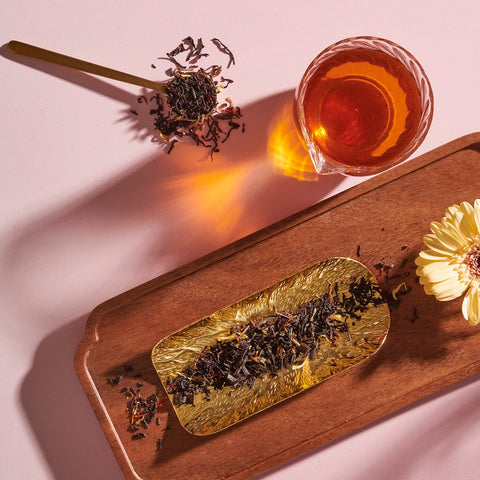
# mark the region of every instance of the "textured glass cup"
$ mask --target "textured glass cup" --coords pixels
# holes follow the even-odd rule
[[[374,37],[356,37],[342,40],[328,47],[317,56],[308,67],[296,91],[294,111],[298,129],[318,173],[322,174],[339,173],[350,175],[372,175],[385,170],[407,159],[423,141],[429,129],[433,114],[433,96],[430,83],[423,69],[416,59],[402,47],[390,41]]]

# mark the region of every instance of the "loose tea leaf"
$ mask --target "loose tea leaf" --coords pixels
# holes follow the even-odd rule
[[[143,96],[138,97],[138,103],[153,104],[149,113],[154,117],[154,126],[160,137],[166,145],[166,152],[170,153],[181,138],[188,137],[197,145],[207,148],[212,159],[214,153],[218,152],[220,144],[225,142],[229,137],[232,131],[240,128],[238,121],[242,116],[240,108],[236,107],[230,98],[226,98],[224,102],[220,103],[218,97],[233,81],[220,75],[223,67],[216,65],[212,65],[206,68],[200,67],[197,62],[210,54],[204,52],[205,46],[201,37],[196,41],[190,36],[184,39],[178,46],[159,59],[168,60],[174,65],[166,71],[168,78],[165,94],[156,94],[148,100]],[[219,51],[227,55],[229,60],[226,69],[236,62],[233,54],[220,40],[213,38],[212,42]]]
[[[119,375],[115,377],[107,379],[107,383],[108,383],[113,386],[118,385],[123,380],[124,376],[125,375]]]

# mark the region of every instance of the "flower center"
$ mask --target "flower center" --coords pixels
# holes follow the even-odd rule
[[[475,280],[480,280],[480,246],[476,246],[470,253],[466,255],[464,262],[468,268],[469,273]]]

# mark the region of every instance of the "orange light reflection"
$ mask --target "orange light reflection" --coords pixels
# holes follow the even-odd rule
[[[279,112],[277,116],[273,121],[268,143],[268,151],[269,155],[272,159],[274,169],[283,175],[295,178],[302,181],[318,181],[319,177],[315,169],[303,142],[299,136],[294,120],[292,103],[288,102]]]
[[[232,235],[242,236],[252,232],[257,227],[249,222],[242,221],[242,217],[245,213],[246,203],[244,197],[247,193],[256,174],[255,165],[250,162],[233,167],[219,167],[215,165],[206,166],[208,170],[201,171],[197,169],[184,175],[175,185],[171,183],[170,187],[177,191],[177,201],[184,204],[182,210],[189,212],[191,217],[197,219],[200,225],[217,237],[220,242],[229,241]],[[178,191],[184,192],[179,196]],[[206,168],[204,163],[201,168]]]

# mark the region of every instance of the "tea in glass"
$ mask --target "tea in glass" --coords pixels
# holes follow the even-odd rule
[[[372,37],[356,37],[339,42],[324,50],[309,66],[296,92],[296,112],[297,122],[318,173],[331,173],[340,172],[352,175],[368,175],[380,172],[406,159],[422,142],[430,126],[433,110],[433,96],[429,82],[423,70],[414,57],[401,47],[389,41]]]

